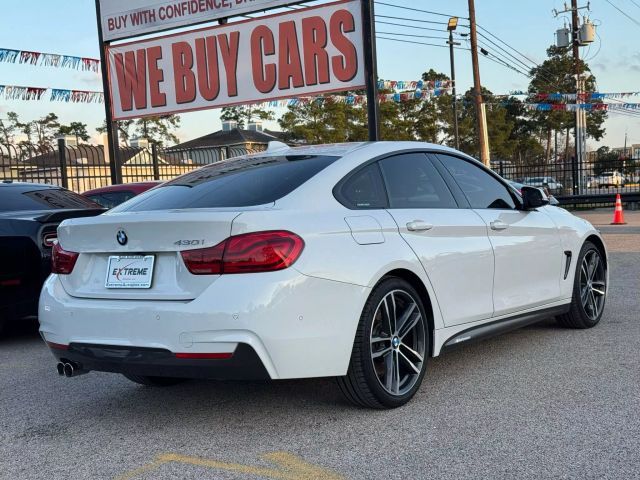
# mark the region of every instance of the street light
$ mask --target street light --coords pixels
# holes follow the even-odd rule
[[[456,149],[460,149],[459,142],[458,118],[457,109],[456,84],[455,77],[454,47],[461,44],[453,41],[453,33],[456,29],[458,24],[458,17],[451,17],[448,21],[447,28],[449,36],[448,44],[450,48],[451,78],[452,86],[453,102],[454,136]]]

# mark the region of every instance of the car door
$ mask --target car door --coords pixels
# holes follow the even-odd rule
[[[563,252],[557,227],[548,215],[542,210],[523,211],[517,207],[518,198],[498,178],[475,162],[451,155],[436,154],[437,159],[442,163],[466,197],[471,207],[485,222],[494,252],[495,268],[493,293],[494,315],[499,316],[549,303],[559,299],[560,295],[560,283],[563,260]]]
[[[445,325],[450,326],[490,318],[493,312],[492,288],[494,263],[492,247],[488,237],[485,223],[472,209],[459,207],[455,197],[427,155],[421,151],[394,155],[379,161],[389,201],[389,212],[397,223],[400,233],[419,258],[433,286]]]

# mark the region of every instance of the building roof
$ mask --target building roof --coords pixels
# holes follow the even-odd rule
[[[78,145],[80,146],[66,147],[66,157],[67,165],[72,166],[104,166],[108,165],[105,156],[104,147],[100,146],[86,145]],[[57,169],[60,165],[58,150],[52,150],[45,153],[27,158],[22,161],[14,162],[17,166],[33,166],[41,168],[52,167]],[[150,161],[151,151],[138,147],[120,147],[119,152],[120,163],[124,165],[139,155],[148,156]],[[159,150],[158,155],[160,161],[169,164],[183,164],[182,160],[175,154],[166,154]]]
[[[251,143],[256,143],[267,144],[268,142],[278,140],[278,137],[271,132],[267,133],[262,131],[237,129],[227,130],[229,131],[220,130],[210,134],[191,140],[182,143],[169,148],[168,150],[178,150],[202,148],[213,147],[221,147],[228,146]]]

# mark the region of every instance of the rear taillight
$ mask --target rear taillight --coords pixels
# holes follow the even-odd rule
[[[194,250],[181,251],[181,255],[188,270],[194,275],[251,273],[275,271],[287,268],[293,264],[299,257],[304,247],[304,241],[296,234],[286,231],[267,231],[244,234],[230,237],[214,247]]]
[[[54,233],[47,233],[43,235],[43,245],[46,247],[50,248],[54,246],[55,242],[57,239],[57,233],[53,232]]]
[[[75,252],[66,251],[61,247],[59,243],[55,243],[52,252],[52,273],[61,274],[69,274],[72,272],[79,254]]]

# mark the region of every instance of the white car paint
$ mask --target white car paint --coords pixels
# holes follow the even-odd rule
[[[76,343],[162,348],[174,352],[233,352],[240,342],[253,347],[272,379],[335,376],[346,374],[360,314],[373,287],[387,274],[399,270],[410,272],[423,285],[433,328],[432,356],[437,356],[445,342],[458,332],[519,313],[570,303],[575,268],[564,278],[564,251],[571,251],[575,260],[584,241],[591,236],[601,238],[592,225],[559,208],[548,206],[535,211],[452,209],[380,209],[352,210],[339,203],[332,193],[334,186],[355,168],[372,159],[415,150],[463,155],[446,147],[418,142],[382,142],[295,148],[289,153],[338,155],[342,157],[288,195],[270,204],[253,207],[136,212],[108,212],[100,217],[66,220],[57,231],[61,248],[81,253],[71,275],[51,275],[42,289],[39,315],[42,336],[49,342],[65,345]],[[179,252],[193,247],[176,246],[174,242],[185,238],[200,242],[197,248],[214,246],[228,236],[275,229],[295,232],[306,244],[300,258],[288,269],[273,272],[232,275],[194,276],[187,270]],[[140,252],[156,254],[157,268],[151,290],[114,291],[103,287],[108,256]],[[116,231],[124,228],[131,240],[124,248],[116,242]],[[421,222],[431,228],[408,230],[407,223]],[[500,221],[506,228],[493,231],[490,223]],[[283,154],[281,150],[259,156]]]

